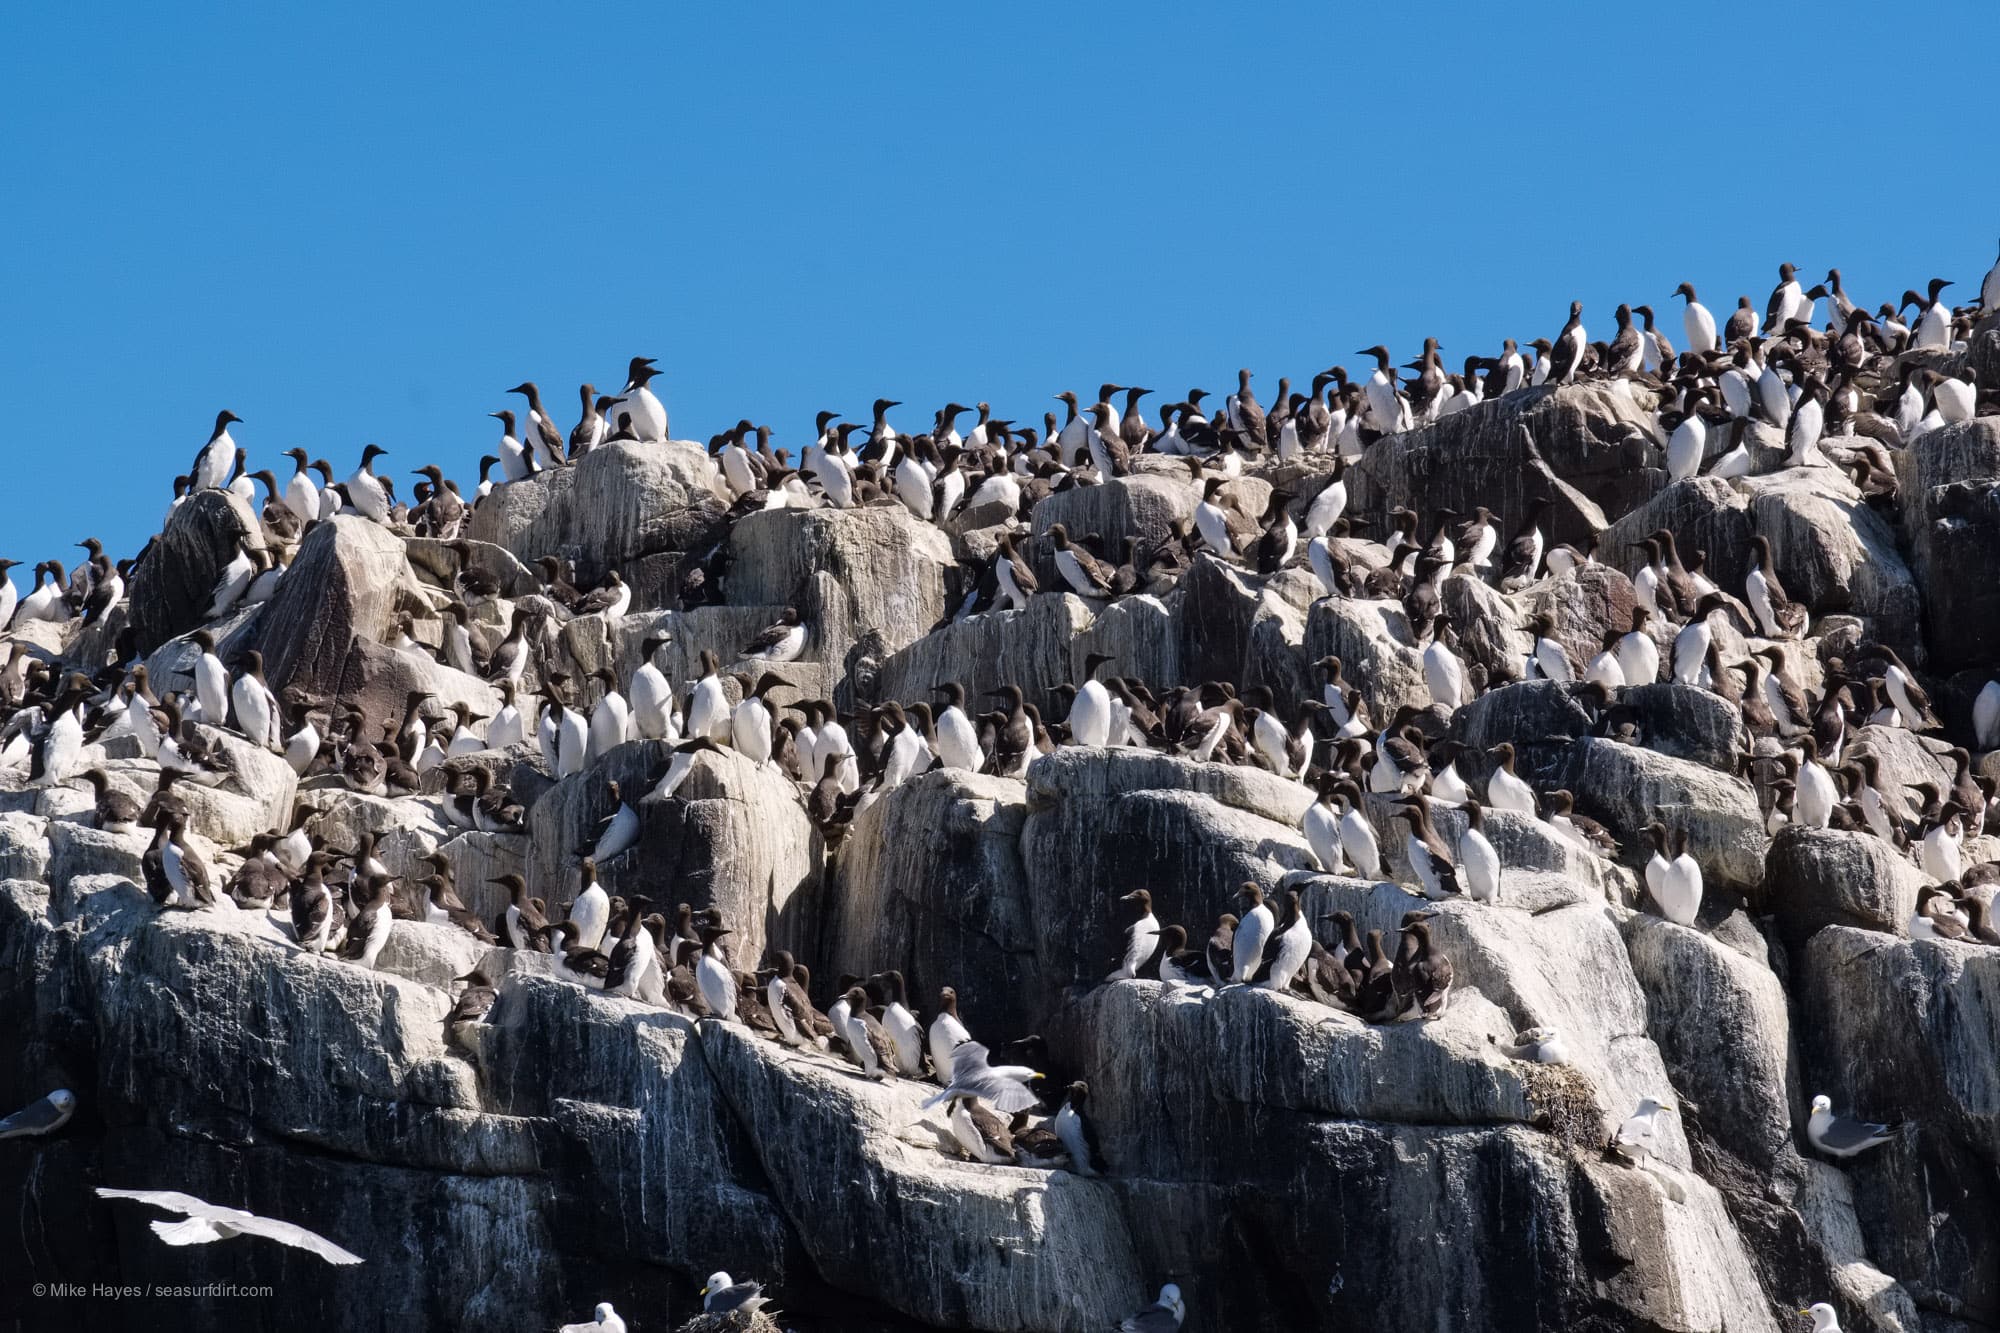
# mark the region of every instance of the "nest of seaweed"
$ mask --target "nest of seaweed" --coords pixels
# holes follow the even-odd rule
[[[1573,1067],[1565,1065],[1529,1064],[1523,1068],[1523,1079],[1535,1127],[1549,1133],[1570,1147],[1593,1150],[1602,1148],[1605,1138],[1603,1119],[1590,1081]]]
[[[782,1329],[769,1315],[762,1312],[750,1313],[738,1310],[722,1313],[705,1313],[698,1315],[681,1326],[678,1333],[783,1333]]]

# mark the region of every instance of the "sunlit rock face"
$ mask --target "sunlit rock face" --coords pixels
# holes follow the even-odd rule
[[[526,736],[375,789],[322,764],[300,772],[217,717],[194,724],[214,771],[177,785],[186,844],[228,883],[267,835],[301,827],[341,856],[369,855],[398,881],[394,924],[374,967],[300,949],[288,904],[161,909],[146,890],[152,829],[100,828],[89,786],[0,773],[0,1115],[68,1087],[80,1108],[54,1135],[0,1139],[0,1249],[12,1274],[80,1282],[272,1285],[270,1299],[191,1305],[190,1327],[556,1329],[609,1300],[634,1329],[1110,1329],[1177,1283],[1191,1329],[1436,1328],[1775,1333],[1824,1299],[1850,1329],[1959,1333],[2000,1326],[2000,948],[1971,939],[1910,939],[1920,892],[1940,879],[1922,847],[1922,804],[1995,767],[1972,728],[1991,663],[1993,419],[1935,428],[1894,453],[1900,496],[1863,496],[1849,468],[1790,468],[1769,425],[1749,427],[1752,476],[1668,483],[1655,386],[1632,380],[1527,390],[1369,444],[1344,474],[1354,528],[1330,539],[1355,585],[1329,596],[1300,543],[1286,567],[1260,571],[1256,550],[1183,550],[1205,488],[1185,459],[1143,454],[1123,478],[1028,477],[1034,500],[922,521],[888,482],[848,510],[736,495],[701,445],[620,443],[490,495],[451,538],[345,515],[281,540],[238,498],[209,492],[182,504],[103,623],[26,622],[0,640],[56,671],[104,669],[122,630],[161,695],[192,690],[204,627],[229,665],[256,648],[270,682],[325,730],[339,717],[414,765],[402,723],[484,726],[504,703],[490,660],[519,625]],[[926,1030],[950,991],[970,1037],[1042,1074],[1027,1132],[1082,1082],[1101,1169],[984,1159],[961,1139],[930,1075],[868,1079],[834,1041],[789,1045],[749,1023],[696,1013],[692,961],[669,977],[681,912],[722,914],[717,960],[763,995],[780,950],[806,966],[816,1008],[893,969]],[[1383,1023],[1293,989],[1216,984],[1207,947],[1248,882],[1340,956],[1339,913],[1393,956],[1414,911],[1453,970],[1441,1014]],[[1828,763],[1856,804],[1815,829],[1785,818],[1783,745],[1735,702],[1763,640],[1745,590],[1751,536],[1765,536],[1806,624],[1783,647],[1784,678],[1817,702],[1845,684],[1853,696]],[[507,948],[424,910],[434,873],[488,932],[508,927],[509,877],[554,921],[586,890],[583,860],[624,805],[634,834],[591,868],[609,899],[661,914],[656,971],[629,997],[581,987],[547,947]],[[1493,511],[1502,551],[1537,498],[1545,546],[1597,547],[1595,561],[1502,585],[1500,562],[1441,569],[1432,606],[1483,686],[1441,700],[1419,598],[1381,585],[1388,512]],[[1507,744],[1538,811],[1484,811],[1501,878],[1493,900],[1425,899],[1394,772],[1375,780],[1392,723],[1488,800]],[[1539,616],[1578,676],[1649,595],[1640,543],[1663,527],[1729,603],[1712,624],[1725,681],[1672,678],[1678,619],[1650,627],[1660,672],[1600,693],[1531,668]],[[1260,755],[1250,708],[1293,728],[1323,692],[1331,657],[1364,702],[1345,752],[1325,712],[1307,718],[1314,767],[1349,764],[1382,875],[1324,858],[1307,833],[1317,786]],[[93,1187],[175,1189],[309,1227],[367,1260],[351,1270],[264,1240],[172,1248]],[[1017,685],[1043,733],[1003,772],[938,764],[878,790],[898,705],[932,739],[953,685],[989,749]],[[645,663],[669,683],[675,735],[624,732],[564,773],[536,721],[554,703],[590,719],[608,678],[626,692]],[[1249,461],[1217,494],[1249,541],[1274,502],[1301,520],[1335,470],[1321,454]],[[1187,937],[1191,983],[1117,979],[1136,890]],[[1653,822],[1684,838],[1705,890],[1693,926],[1665,920],[1648,885]],[[239,543],[275,551],[290,565],[269,601],[206,620],[213,583]],[[90,729],[78,764],[143,803],[161,771],[128,728]],[[1146,744],[1070,744],[1070,692],[1115,677]],[[1804,1133],[1813,1097],[1899,1132],[1851,1162],[1819,1153]],[[809,716],[825,705],[860,754],[860,792],[814,791]],[[1910,729],[1866,682],[1886,646],[1929,694],[1938,725]],[[1055,526],[1133,576],[1115,599],[1067,585]],[[715,1271],[764,1283],[772,1307],[754,1320],[704,1315],[700,1289]],[[1008,534],[1042,588],[1023,610],[991,610],[989,563]],[[725,703],[714,750],[685,751],[680,731],[711,656]],[[761,685],[781,726],[771,763],[737,745],[738,705]],[[1874,833],[1852,787],[1863,755],[1904,814],[1900,838]],[[574,611],[544,569],[588,592],[615,569],[635,593],[620,615]],[[1606,1151],[1643,1099],[1663,1104],[1647,1163]],[[1990,902],[1983,801],[1960,848],[1964,891]],[[807,628],[793,660],[749,656],[788,607]],[[1462,861],[1470,812],[1439,797],[1427,822]],[[449,1017],[475,969],[497,992],[480,1022]],[[519,818],[470,813],[474,781],[507,795]],[[1524,1058],[1528,1029],[1560,1034],[1561,1062]],[[439,655],[462,611],[473,661]],[[1996,333],[1982,326],[1962,360],[1993,362]]]

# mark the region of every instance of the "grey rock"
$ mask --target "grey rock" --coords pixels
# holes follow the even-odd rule
[[[1638,847],[1642,828],[1656,819],[1689,832],[1689,852],[1701,866],[1707,886],[1753,887],[1762,879],[1765,837],[1756,797],[1747,783],[1698,764],[1607,740],[1587,738],[1573,742],[1559,783],[1575,794],[1578,811],[1606,823],[1624,846]]]
[[[1916,642],[1919,591],[1887,522],[1861,501],[1857,490],[1834,469],[1791,469],[1734,483],[1701,476],[1674,485],[1615,522],[1602,536],[1604,559],[1632,571],[1642,558],[1632,545],[1663,526],[1674,533],[1683,561],[1700,549],[1707,554],[1706,574],[1726,592],[1740,596],[1749,563],[1749,537],[1760,534],[1770,539],[1782,584],[1816,616],[1843,611],[1863,618],[1884,641],[1907,646]]]
[[[1122,1204],[1113,1186],[1062,1173],[961,1162],[938,1151],[938,1132],[917,1127],[919,1102],[935,1087],[907,1081],[873,1084],[848,1065],[780,1049],[737,1025],[703,1022],[702,1053],[730,1106],[749,1124],[760,1167],[788,1216],[811,1221],[798,1234],[815,1267],[849,1289],[877,1298],[930,1324],[993,1328],[1107,1327],[1130,1309],[1147,1276],[1125,1235]],[[933,1261],[911,1264],[880,1263],[883,1253],[922,1254]]]
[[[934,525],[920,523],[901,506],[847,510],[777,510],[750,515],[735,525],[729,539],[734,560],[727,587],[732,605],[796,606],[809,630],[805,656],[854,671],[863,658],[878,662],[919,639],[940,622],[945,613],[945,571],[954,566],[949,541]]]
[[[348,672],[353,639],[379,644],[393,628],[398,611],[428,609],[404,553],[404,542],[386,529],[363,518],[348,516],[318,524],[302,543],[292,565],[266,609],[259,640],[265,658],[266,676],[275,691],[294,685],[312,695],[327,697],[338,693]]]
[[[1310,667],[1304,651],[1308,608],[1320,590],[1317,580],[1303,569],[1288,569],[1264,578],[1205,553],[1197,557],[1181,584],[1179,659],[1190,680],[1235,680],[1245,686],[1269,685],[1278,699],[1293,699],[1310,692]]]
[[[1820,931],[1805,948],[1799,997],[1806,1062],[1814,1080],[1808,1094],[1827,1094],[1838,1111],[1884,1122],[1909,1121],[1911,1126],[1887,1145],[1841,1165],[1855,1181],[1854,1205],[1872,1260],[1911,1289],[1930,1292],[1927,1307],[1954,1310],[1973,1323],[1992,1323],[2000,1312],[2000,1274],[1989,1261],[1984,1222],[2000,1208],[2000,1186],[1990,1167],[2000,1143],[1999,1049],[2000,950],[1972,945],[1892,940],[1865,931],[1836,927]]]
[[[1555,638],[1563,645],[1578,676],[1601,648],[1605,628],[1625,629],[1630,626],[1636,598],[1630,581],[1616,565],[1593,560],[1557,577],[1543,577],[1520,592],[1515,599],[1522,608],[1524,624],[1531,615],[1546,612],[1555,618]]]
[[[1772,842],[1758,900],[1760,909],[1776,917],[1782,932],[1791,940],[1800,942],[1826,927],[1839,925],[1899,935],[1915,908],[1917,891],[1927,881],[1914,864],[1873,834],[1795,827],[1785,827]]]
[[[728,943],[733,961],[747,970],[757,965],[767,947],[784,947],[802,954],[814,936],[808,910],[815,901],[821,868],[820,847],[793,785],[771,766],[758,769],[733,751],[700,755],[673,800],[650,799],[651,776],[664,764],[670,748],[663,742],[632,742],[618,747],[589,771],[561,781],[533,805],[525,855],[529,892],[546,900],[552,920],[578,891],[580,854],[595,820],[611,812],[603,784],[615,779],[641,819],[640,842],[597,870],[608,894],[644,893],[670,918],[677,901],[720,908],[735,933]]]
[[[1578,687],[1543,681],[1520,682],[1489,691],[1454,715],[1454,735],[1464,743],[1483,751],[1503,741],[1515,744],[1519,771],[1537,785],[1560,786],[1570,757],[1569,742],[1592,735],[1601,728],[1579,696]],[[1615,721],[1632,721],[1646,750],[1731,773],[1747,740],[1739,712],[1720,696],[1697,688],[1663,683],[1620,690],[1614,700]],[[1470,775],[1472,764],[1461,768]]]
[[[2000,586],[1994,581],[1994,552],[2000,548],[2000,439],[2000,419],[1985,417],[1932,430],[1895,455],[1904,528],[1910,544],[1911,562],[1922,588],[1930,665],[1941,672],[1986,664],[2000,656]]]
[[[1059,522],[1074,540],[1096,533],[1106,539],[1101,554],[1115,565],[1122,553],[1117,544],[1124,535],[1136,537],[1141,562],[1171,537],[1174,523],[1190,521],[1201,495],[1188,473],[1177,470],[1173,473],[1155,473],[1108,479],[1097,486],[1078,486],[1046,497],[1031,512],[1033,542],[1026,548],[1044,588],[1063,587],[1055,569],[1047,534]],[[1263,499],[1247,488],[1237,494],[1244,504],[1255,503],[1254,513],[1262,513]]]
[[[1505,527],[1525,512],[1529,500],[1544,495],[1553,500],[1547,533],[1549,541],[1578,545],[1607,525],[1606,514],[1622,514],[1651,494],[1665,478],[1654,459],[1663,444],[1647,410],[1621,387],[1593,384],[1526,390],[1442,419],[1433,425],[1380,441],[1349,472],[1350,509],[1361,514],[1408,506],[1425,519],[1440,506],[1466,514],[1483,504],[1501,517]]]
[[[1085,651],[1080,641],[1095,617],[1091,605],[1073,594],[1049,592],[1033,597],[1026,609],[989,612],[939,628],[883,659],[875,678],[875,697],[886,700],[938,702],[932,692],[940,684],[956,682],[966,689],[968,710],[978,712],[994,706],[986,694],[1004,684],[1019,684],[1028,700],[1046,709],[1048,692],[1057,684],[1081,682]],[[1111,674],[1140,674],[1116,663],[1107,669]]]
[[[176,507],[146,557],[135,570],[129,588],[130,622],[143,652],[202,625],[216,586],[241,541],[258,548],[264,546],[261,525],[250,506],[227,490],[205,490],[192,495]]]
[[[1634,972],[1648,999],[1648,1031],[1660,1049],[1676,1088],[1699,1107],[1698,1122],[1708,1137],[1766,1178],[1796,1169],[1791,1115],[1790,1023],[1785,990],[1768,963],[1721,944],[1705,933],[1642,912],[1626,916],[1620,927]]]
[[[958,993],[962,1018],[973,1033],[1025,1032],[1038,1015],[1026,1002],[1040,980],[1032,894],[1022,860],[1021,835],[1026,816],[1026,786],[1020,780],[935,769],[890,791],[861,814],[843,842],[831,876],[822,956],[829,978],[843,971],[861,976],[892,967],[904,972],[914,1009],[935,1012],[939,987],[949,985]]]
[[[704,551],[723,537],[726,497],[714,467],[697,444],[673,440],[662,444],[619,443],[593,450],[574,465],[550,470],[524,481],[499,485],[474,510],[465,535],[506,549],[526,564],[552,554],[572,563],[582,586],[591,586],[628,561],[660,551]]]
[[[1309,612],[1301,651],[1309,664],[1330,655],[1341,658],[1345,678],[1359,688],[1378,716],[1373,719],[1377,726],[1385,725],[1402,705],[1429,707],[1431,700],[1422,661],[1404,610],[1399,602],[1327,598],[1314,602]]]
[[[1311,797],[1304,788],[1257,769],[1209,765],[1133,751],[1064,749],[1030,764],[1021,856],[1032,887],[1039,983],[1028,1000],[1045,1013],[1065,985],[1099,980],[1114,966],[1121,928],[1114,906],[1118,896],[1140,886],[1151,890],[1159,919],[1188,923],[1190,936],[1202,940],[1240,882],[1274,883],[1284,872],[1313,865],[1297,823]]]
[[[539,577],[505,548],[490,543],[466,539],[470,552],[469,567],[496,579],[502,598],[517,598],[540,593],[542,588]],[[404,552],[413,570],[425,581],[441,590],[451,590],[464,565],[449,543],[430,538],[410,537],[404,539]]]

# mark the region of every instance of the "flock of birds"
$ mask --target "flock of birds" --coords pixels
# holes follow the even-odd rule
[[[933,767],[1016,776],[1061,745],[1138,747],[1269,769],[1310,789],[1301,831],[1320,870],[1382,880],[1389,871],[1367,798],[1392,806],[1420,907],[1388,938],[1334,912],[1327,944],[1291,889],[1276,907],[1249,882],[1211,928],[1162,925],[1136,889],[1110,980],[1156,979],[1197,998],[1234,985],[1285,991],[1375,1022],[1436,1018],[1447,1006],[1453,965],[1430,935],[1433,902],[1502,902],[1505,869],[1485,826],[1489,811],[1535,821],[1586,854],[1616,859],[1624,850],[1563,791],[1536,792],[1504,743],[1481,757],[1425,731],[1436,710],[1380,707],[1325,657],[1318,697],[1284,700],[1222,680],[1157,689],[1088,658],[1081,679],[1037,701],[1010,684],[981,712],[955,682],[930,699],[839,709],[828,699],[775,700],[792,686],[770,667],[803,658],[813,631],[791,607],[725,664],[706,649],[693,683],[670,681],[657,663],[668,637],[649,633],[633,674],[565,672],[555,631],[571,618],[625,616],[633,591],[616,570],[586,590],[556,556],[538,562],[534,590],[507,595],[466,534],[469,513],[491,493],[611,445],[669,439],[652,360],[635,357],[619,395],[580,386],[581,420],[565,434],[526,382],[470,497],[431,464],[403,502],[372,444],[347,478],[295,448],[290,479],[249,471],[223,411],[173,498],[227,488],[259,517],[213,589],[187,689],[156,692],[132,628],[119,629],[92,670],[67,671],[24,625],[92,626],[116,613],[149,555],[115,562],[93,538],[73,570],[45,559],[22,596],[0,560],[0,773],[40,785],[90,784],[99,828],[146,837],[145,886],[162,907],[285,909],[299,946],[374,967],[396,919],[446,924],[514,949],[546,953],[559,978],[750,1028],[797,1050],[836,1052],[872,1078],[935,1078],[952,1139],[974,1161],[1104,1170],[1077,1081],[1048,1115],[1032,1065],[997,1064],[960,1022],[950,987],[924,1025],[896,971],[840,979],[820,1009],[806,964],[778,950],[754,970],[732,967],[722,913],[607,895],[596,869],[639,845],[643,802],[673,800],[703,752],[727,749],[784,773],[831,842],[873,801]],[[1641,743],[1618,692],[1662,679],[1722,695],[1741,711],[1771,831],[1787,823],[1872,831],[1912,857],[1929,877],[1910,935],[2000,944],[1975,887],[2000,881],[2000,863],[1965,864],[1962,847],[1993,818],[1993,788],[1958,747],[1953,783],[1920,785],[1912,808],[1852,735],[1864,725],[1940,729],[1915,674],[1882,643],[1830,662],[1816,695],[1801,689],[1788,646],[1804,634],[1808,609],[1786,595],[1768,539],[1755,537],[1741,598],[1718,587],[1663,529],[1639,543],[1633,623],[1602,628],[1600,652],[1578,661],[1548,615],[1525,624],[1532,648],[1500,668],[1466,662],[1441,594],[1447,576],[1473,576],[1509,593],[1596,560],[1597,550],[1548,543],[1541,500],[1509,523],[1488,510],[1350,514],[1344,473],[1376,440],[1530,387],[1595,379],[1655,406],[1669,477],[1748,475],[1753,423],[1782,437],[1785,467],[1837,466],[1872,500],[1894,497],[1893,452],[1930,430],[1993,409],[1991,393],[1903,354],[1954,347],[2000,299],[1999,263],[1970,308],[1950,309],[1940,280],[1870,314],[1847,299],[1838,270],[1807,290],[1787,264],[1760,320],[1746,297],[1721,325],[1683,283],[1685,350],[1676,351],[1648,306],[1618,307],[1613,339],[1590,342],[1576,304],[1559,334],[1445,371],[1435,338],[1404,368],[1378,345],[1361,380],[1338,365],[1260,405],[1246,369],[1216,411],[1199,388],[1144,417],[1145,388],[1104,383],[1089,406],[1066,392],[1038,428],[949,402],[921,435],[898,431],[882,398],[864,425],[824,411],[797,462],[747,418],[709,440],[708,457],[735,515],[781,508],[900,506],[921,522],[1002,527],[990,560],[966,560],[952,620],[1024,609],[1042,587],[1016,536],[1046,496],[1142,470],[1186,470],[1201,500],[1154,549],[1050,528],[1050,561],[1066,591],[1097,600],[1165,593],[1204,554],[1265,575],[1303,563],[1328,597],[1396,600],[1408,615],[1432,703],[1450,711],[1517,679],[1570,683],[1610,738]],[[527,745],[553,778],[584,774],[615,747],[642,738],[670,746],[643,794],[603,782],[605,812],[578,849],[577,891],[553,913],[518,874],[500,878],[509,902],[491,923],[467,910],[442,853],[396,877],[365,836],[351,849],[326,843],[310,800],[219,868],[194,844],[182,785],[242,782],[217,729],[282,755],[297,773],[377,796],[416,796],[443,769],[442,814],[459,828],[520,835],[527,811],[478,756]],[[390,646],[494,684],[502,703],[490,717],[415,691],[392,719],[267,683],[257,650],[218,657],[216,628],[273,595],[309,530],[343,514],[442,542],[457,558],[432,643],[403,615]],[[1684,830],[1651,824],[1643,876],[1654,910],[1685,927],[1697,923],[1704,891]],[[1278,487],[1256,515],[1229,493],[1247,464],[1323,460],[1309,496]],[[154,790],[141,802],[83,751],[124,735],[158,768]],[[1835,1156],[1879,1146],[1894,1130],[1834,1116],[1820,1098],[1807,1133]],[[723,600],[727,542],[688,562],[682,604]],[[1614,1137],[1613,1148],[1643,1164],[1665,1102],[1648,1100]],[[474,970],[449,1017],[454,1034],[486,1017],[497,988]],[[1505,1047],[1523,1060],[1566,1062],[1561,1033],[1535,1028]],[[1171,1284],[1124,1329],[1176,1328],[1185,1307]],[[188,1209],[184,1243],[263,1231]],[[1978,696],[1975,743],[2000,746],[2000,680]],[[759,1288],[715,1275],[705,1300],[761,1301]],[[1725,661],[1724,620],[1758,648]],[[1462,830],[1445,838],[1431,815],[1461,810]],[[607,1304],[590,1327],[624,1327]]]

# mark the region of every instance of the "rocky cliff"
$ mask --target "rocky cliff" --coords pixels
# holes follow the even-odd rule
[[[1958,891],[1984,905],[1995,883],[1976,702],[1993,666],[2000,416],[1896,426],[1902,367],[1960,362],[1882,345],[1848,381],[1868,403],[1828,426],[1821,466],[1788,466],[1782,433],[1743,475],[1668,480],[1666,453],[1687,383],[1636,373],[1526,389],[1401,429],[1285,451],[1275,430],[1224,443],[1242,462],[1223,499],[1246,537],[1226,551],[1200,540],[1201,468],[1149,450],[1112,476],[1042,455],[1019,500],[922,518],[885,468],[853,508],[829,504],[816,477],[759,457],[754,488],[732,484],[734,440],[607,443],[484,496],[452,525],[428,499],[375,522],[349,506],[301,526],[220,488],[182,501],[102,615],[15,620],[10,710],[41,706],[0,775],[0,1111],[68,1087],[80,1109],[54,1134],[0,1139],[2,1308],[20,1327],[67,1327],[76,1312],[26,1298],[23,1281],[271,1285],[273,1296],[178,1305],[187,1326],[550,1330],[610,1300],[636,1330],[679,1326],[712,1271],[758,1279],[794,1329],[1106,1330],[1176,1282],[1192,1329],[1537,1328],[1755,1333],[1830,1301],[1850,1328],[1957,1333],[2000,1327],[2000,947],[1917,929],[1933,830],[1957,831]],[[899,971],[925,1024],[950,986],[967,1029],[995,1050],[1021,1037],[1052,1093],[1084,1080],[1102,1173],[969,1161],[925,1079],[871,1080],[835,1048],[798,1050],[652,984],[625,998],[576,983],[547,948],[498,946],[424,910],[424,877],[441,872],[482,922],[504,918],[511,874],[559,920],[600,826],[625,803],[636,839],[595,868],[618,905],[642,895],[668,916],[660,962],[673,962],[673,905],[719,909],[736,970],[795,955],[824,1011],[840,979]],[[308,721],[322,743],[295,766],[243,736],[244,716],[165,719],[202,757],[175,787],[186,838],[223,882],[294,827],[333,853],[368,847],[396,883],[398,913],[375,967],[300,949],[286,908],[230,893],[197,910],[158,907],[147,889],[153,829],[112,827],[83,772],[142,802],[175,762],[130,714],[134,665],[163,704],[197,693],[202,630],[233,673],[254,647],[290,737]],[[1320,943],[1339,948],[1334,912],[1389,940],[1421,909],[1455,979],[1439,1016],[1389,1024],[1295,988],[1110,981],[1137,888],[1200,949],[1244,882],[1299,901]],[[651,662],[684,705],[713,653],[730,708],[769,671],[781,752],[828,700],[858,744],[856,789],[630,725],[565,775],[561,744],[486,745],[488,718],[536,696],[586,715]],[[1399,710],[1429,753],[1431,796],[1448,766],[1491,804],[1482,823],[1502,866],[1498,899],[1421,901],[1394,792],[1376,789],[1374,739]],[[1722,671],[1676,684],[1671,659],[1693,606],[1654,618],[1661,677],[1607,689],[1529,676],[1547,638],[1578,675],[1660,580],[1638,544],[1662,529],[1730,604],[1709,621]],[[169,1249],[96,1186],[173,1189],[302,1224],[366,1258],[357,1269],[254,1241]],[[882,780],[901,702],[943,708],[944,685],[965,689],[986,762]],[[1501,555],[1397,582],[1394,519],[1491,510]],[[1380,880],[1322,863],[1302,826],[1325,772],[1350,775],[1385,862]],[[1073,744],[1068,699],[1102,654],[1162,717],[1113,746]],[[1338,588],[1316,577],[1303,535],[1274,563],[1260,545],[1337,480],[1348,487]],[[1797,742],[1831,699],[1845,757],[1875,756],[1809,828]],[[1683,835],[1704,890],[1692,925],[1669,922],[1646,887],[1653,821]],[[1808,1140],[1808,1106],[1822,1093],[1842,1112],[1899,1125],[1885,1146],[1840,1160]],[[1491,796],[1500,744],[1543,803],[1561,790],[1607,842],[1574,841],[1552,804],[1514,814]],[[1057,525],[1131,571],[1115,597],[1078,595],[1059,560]],[[1506,546],[1538,498],[1542,550],[1595,548],[1595,560],[1503,579]],[[1761,535],[1803,622],[1773,641],[1746,585]],[[1760,721],[1753,654],[1771,647],[1811,714],[1789,728]],[[284,570],[266,596],[212,615],[214,589],[241,548]],[[1275,772],[1244,702],[1314,739],[1310,772]],[[1645,1097],[1670,1105],[1644,1169],[1605,1147]],[[1043,727],[1016,764],[987,692],[1019,686]],[[1368,709],[1343,748],[1322,686],[1331,654]],[[1473,678],[1460,701],[1437,701],[1431,615]],[[788,607],[807,630],[795,658],[744,656]],[[991,600],[1009,548],[1041,584],[1019,609]],[[1228,732],[1208,755],[1163,719],[1179,701]],[[89,731],[51,776],[46,729],[74,705]],[[1567,1058],[1546,1065],[1508,1053],[1526,1028],[1559,1030]],[[480,1023],[447,1021],[473,969],[497,991]],[[1828,355],[1808,338],[1782,377],[1809,398]],[[92,1306],[93,1325],[156,1327],[160,1305]],[[632,596],[619,615],[573,596],[617,573]],[[1466,815],[1439,798],[1430,817],[1456,860]],[[1907,726],[1890,689],[1927,688],[1933,715]],[[1906,808],[1887,838],[1868,823],[1868,791]],[[465,815],[476,776],[519,808]],[[651,790],[672,761],[690,769],[670,797]],[[461,622],[476,660],[451,662]]]

